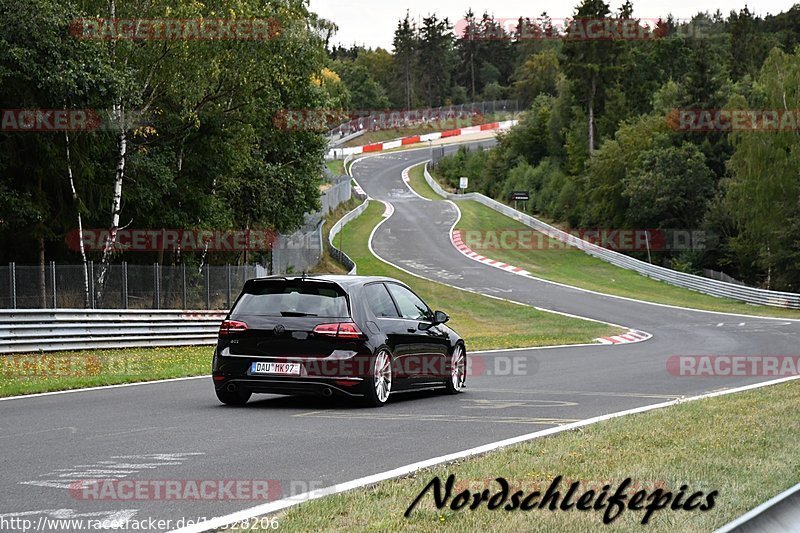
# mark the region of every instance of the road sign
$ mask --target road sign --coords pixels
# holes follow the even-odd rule
[[[515,201],[528,201],[529,199],[529,192],[525,191],[513,191],[512,193],[512,197],[511,199]]]
[[[466,177],[461,177],[460,179],[459,188],[463,190],[464,190],[468,188],[468,178]]]

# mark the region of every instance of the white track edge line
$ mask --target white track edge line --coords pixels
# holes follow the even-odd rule
[[[420,194],[411,186],[410,181],[410,171],[417,166],[427,163],[426,162],[422,162],[410,166],[406,168],[402,171],[402,180],[411,193],[412,193],[420,199],[429,202],[434,200],[425,197]]]
[[[659,303],[628,297],[606,293],[553,281],[528,274],[524,276],[541,282],[585,292],[597,295],[629,301],[637,303],[693,312],[721,315],[755,319],[785,321],[800,322],[800,318],[788,318],[767,316],[708,310],[669,304]],[[384,154],[376,154],[370,157],[377,157]],[[452,200],[442,197],[446,201],[453,202]],[[495,211],[508,218],[513,218]],[[714,298],[711,294],[706,296]],[[767,307],[770,309],[780,309],[776,308]],[[666,283],[672,287],[676,286]],[[539,231],[532,228],[530,228],[534,231]]]

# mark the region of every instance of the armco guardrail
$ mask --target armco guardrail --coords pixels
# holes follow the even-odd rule
[[[800,521],[800,482],[785,491],[717,530],[715,533],[786,533],[797,532]]]
[[[0,310],[0,354],[45,351],[156,346],[211,345],[216,343],[218,329],[227,312],[223,311],[178,311],[90,310],[77,309],[63,310],[20,309],[16,310]]]
[[[355,275],[357,272],[357,266],[354,261],[341,250],[335,246],[334,239],[342,230],[344,226],[362,213],[368,207],[368,199],[367,195],[360,192],[360,188],[356,189],[354,188],[356,196],[365,199],[360,205],[346,214],[332,226],[329,235],[329,242],[331,255],[335,260],[344,266],[349,269],[348,275]]]
[[[549,225],[531,216],[516,210],[480,193],[454,194],[446,192],[431,176],[426,165],[425,170],[425,178],[429,185],[439,194],[450,199],[469,199],[477,201],[538,231],[552,238],[575,247],[590,255],[619,267],[635,271],[645,276],[674,285],[710,295],[742,301],[753,304],[795,309],[800,309],[800,294],[774,291],[743,286],[676,271],[648,263],[596,245]]]

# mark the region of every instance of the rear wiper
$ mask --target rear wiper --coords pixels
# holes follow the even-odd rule
[[[308,313],[289,311],[281,311],[281,315],[285,317],[300,317],[315,316],[319,316],[317,315],[312,313]]]

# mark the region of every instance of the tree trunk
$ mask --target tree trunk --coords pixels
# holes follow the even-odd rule
[[[81,202],[76,190],[71,164],[70,145],[70,139],[68,131],[65,131],[66,151],[67,173],[73,200],[76,210],[78,230],[78,242],[82,261],[83,269],[84,301],[85,308],[90,308],[89,281],[88,263],[86,256],[83,238],[83,233],[81,209]]]
[[[114,112],[120,121],[120,130],[118,140],[117,167],[116,167],[113,197],[112,204],[112,217],[109,235],[105,243],[96,285],[97,302],[101,302],[111,255],[113,251],[119,226],[122,190],[124,175],[125,161],[127,153],[127,139],[124,122],[124,107],[120,104],[114,105]]]
[[[474,49],[470,52],[471,75],[472,102],[474,102],[476,97],[475,75],[474,62]]]
[[[588,146],[590,155],[594,152],[595,148],[594,129],[594,103],[596,92],[596,76],[592,73],[591,80],[591,86],[588,110]]]

